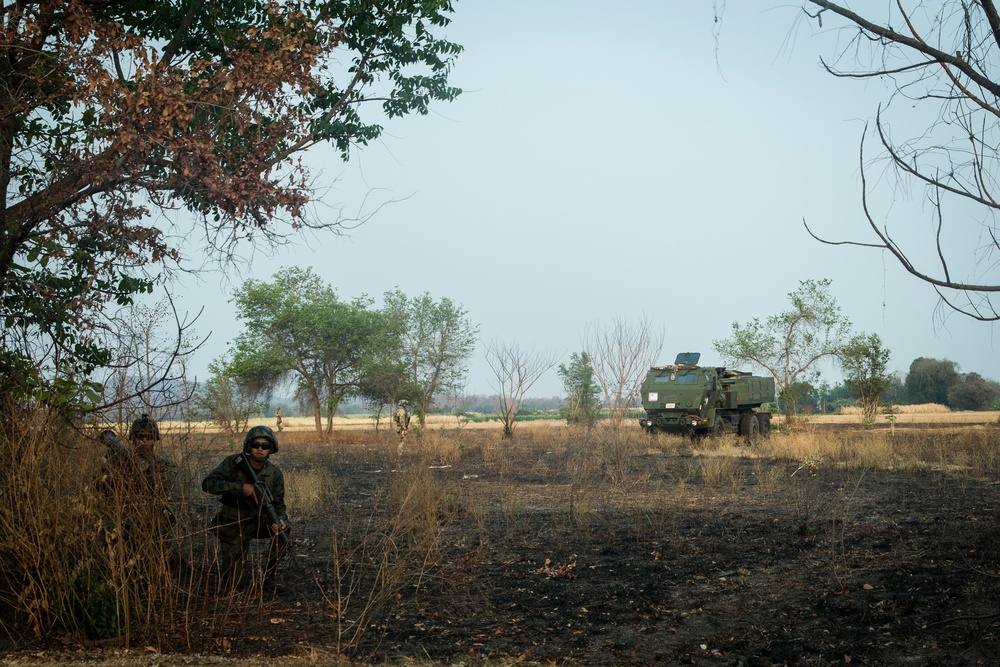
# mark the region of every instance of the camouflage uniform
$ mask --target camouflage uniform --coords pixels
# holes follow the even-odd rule
[[[402,455],[404,448],[404,443],[405,437],[408,433],[408,428],[410,420],[410,415],[408,409],[408,401],[401,400],[397,409],[394,414],[393,419],[399,439],[399,442],[397,450],[399,455]]]
[[[283,420],[282,411],[280,406],[276,407],[274,415],[276,420],[276,426],[279,432],[283,431]]]
[[[172,566],[178,571],[185,572],[190,568],[172,527],[176,524],[174,486],[177,475],[177,465],[155,453],[154,444],[160,437],[158,425],[145,414],[133,422],[129,434],[130,447],[121,443],[109,429],[101,437],[107,446],[100,487],[105,495],[106,521],[109,543],[117,543],[119,539],[124,540],[125,549],[137,552],[148,551],[148,542],[152,540],[162,544]]]
[[[212,529],[219,541],[219,562],[221,572],[235,585],[242,585],[251,539],[269,539],[268,559],[265,569],[265,587],[273,590],[276,586],[277,565],[287,552],[287,544],[275,535],[258,505],[254,501],[243,494],[243,485],[248,482],[236,463],[239,456],[249,456],[250,445],[255,439],[266,438],[271,442],[272,453],[277,451],[277,441],[271,429],[266,426],[256,426],[249,430],[244,442],[244,453],[227,456],[219,465],[204,478],[201,486],[205,492],[219,496],[222,507],[212,522]],[[290,534],[284,497],[285,489],[283,474],[279,467],[267,460],[261,469],[255,471],[257,476],[270,492],[273,498],[273,507],[278,517],[286,526],[285,534]]]

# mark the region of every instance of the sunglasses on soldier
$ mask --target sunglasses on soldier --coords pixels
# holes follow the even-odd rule
[[[263,450],[264,451],[268,451],[272,449],[272,445],[267,441],[262,441],[260,442],[256,441],[251,443],[250,447],[253,449]]]

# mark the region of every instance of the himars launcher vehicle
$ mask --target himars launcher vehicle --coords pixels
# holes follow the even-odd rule
[[[673,366],[652,366],[641,386],[642,405],[648,416],[639,420],[645,431],[695,435],[722,435],[728,433],[737,433],[753,441],[770,433],[770,413],[759,409],[762,404],[775,401],[775,383],[773,377],[754,376],[750,373],[728,370],[723,367],[702,367],[697,365],[701,353],[679,353]]]

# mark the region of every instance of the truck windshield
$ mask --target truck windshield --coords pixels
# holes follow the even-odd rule
[[[697,374],[685,374],[677,376],[677,382],[681,384],[692,384],[696,383],[697,379]]]

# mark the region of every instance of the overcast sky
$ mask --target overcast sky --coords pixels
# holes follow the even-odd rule
[[[346,236],[309,237],[290,248],[254,258],[251,276],[267,280],[284,265],[312,266],[345,299],[364,293],[377,298],[397,286],[408,294],[450,298],[464,306],[484,341],[503,340],[566,358],[581,347],[581,334],[592,323],[647,316],[665,332],[660,362],[672,362],[678,351],[700,351],[705,364],[717,364],[711,341],[728,336],[733,322],[780,313],[801,279],[832,278],[832,292],[857,331],[878,333],[892,351],[891,368],[905,371],[915,357],[949,358],[961,367],[1000,380],[996,329],[957,315],[942,317],[934,290],[907,275],[891,257],[875,250],[820,245],[807,235],[801,220],[830,239],[871,241],[861,209],[858,148],[864,124],[887,94],[883,83],[838,81],[821,71],[818,56],[831,54],[835,36],[820,32],[791,5],[767,2],[730,2],[719,29],[710,2],[542,0],[459,0],[446,37],[465,46],[451,80],[466,92],[452,104],[437,104],[430,115],[390,122],[382,139],[343,164],[332,151],[318,150],[306,156],[319,183],[328,186],[316,210],[322,217],[371,209],[375,201],[398,200]],[[190,364],[198,376],[241,330],[229,298],[240,277],[188,280],[180,292],[185,310],[207,307],[196,331],[212,335]],[[901,236],[910,212],[921,213],[921,204],[882,189],[876,214]],[[470,363],[467,393],[494,393],[481,343]],[[915,214],[907,236],[932,251],[929,218]],[[562,395],[554,370],[541,378],[529,396]],[[840,381],[839,368],[823,366],[827,381]]]

